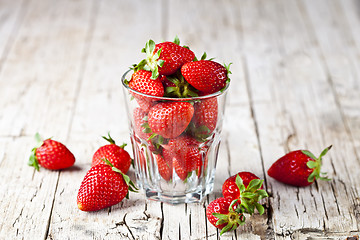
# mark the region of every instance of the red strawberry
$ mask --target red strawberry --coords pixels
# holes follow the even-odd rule
[[[166,42],[155,44],[154,40],[149,40],[146,44],[143,50],[147,55],[146,59],[142,60],[136,67],[136,69],[143,69],[152,71],[153,75],[152,76],[153,79],[158,78],[159,74],[166,75],[170,75],[174,73],[184,64],[191,61],[195,58],[195,54],[189,49],[185,47],[179,45],[180,41],[176,36],[174,42]]]
[[[251,180],[256,179],[261,179],[254,174],[250,172],[240,172],[228,178],[223,184],[222,189],[222,193],[224,197],[229,197],[233,199],[241,198],[240,197],[240,190],[236,183],[236,177],[238,176],[242,179],[243,185],[246,187],[244,188],[248,187],[249,184]],[[261,189],[263,188],[262,186]]]
[[[274,178],[279,181],[290,185],[299,186],[307,186],[313,183],[316,179],[325,180],[331,180],[321,176],[320,170],[322,162],[322,158],[328,151],[333,146],[329,146],[323,150],[318,159],[310,152],[306,150],[299,150],[290,152],[279,159],[268,169],[268,175]]]
[[[226,198],[222,197],[223,198],[218,198],[213,201],[207,206],[206,211],[206,215],[208,220],[211,224],[217,228],[221,229],[220,236],[225,232],[234,230],[240,225],[245,225],[245,217],[242,212],[239,206],[239,200],[235,199]]]
[[[153,79],[151,79],[151,77],[152,73],[148,71],[142,70],[138,70],[132,74],[131,80],[128,83],[129,88],[130,88],[141,93],[153,96],[162,97],[164,94],[164,88],[159,78]],[[131,93],[136,99],[140,107],[146,112],[147,112],[154,103],[155,99],[135,93]]]
[[[111,138],[110,134],[108,134],[108,138],[103,136],[103,138],[109,142],[110,144],[105,145],[101,147],[94,153],[92,161],[92,166],[94,166],[98,164],[104,164],[104,159],[106,159],[112,163],[113,165],[124,173],[127,173],[130,167],[132,161],[130,156],[126,150],[123,148],[127,145],[125,144],[124,144],[120,146],[116,145],[114,140]]]
[[[224,88],[229,80],[228,75],[230,73],[228,69],[229,65],[225,67],[218,63],[210,60],[198,60],[200,61],[189,62],[185,64],[181,67],[181,72],[187,82],[191,84],[195,88],[207,94],[210,94],[219,91]]]
[[[67,168],[73,166],[75,162],[75,156],[70,152],[66,146],[59,142],[51,139],[47,139],[42,141],[38,132],[35,136],[37,143],[37,147],[32,149],[32,153],[29,160],[28,165],[32,166],[39,170],[39,165],[45,168],[52,170],[57,170]]]
[[[180,135],[186,129],[190,122],[193,116],[194,109],[191,103],[185,102],[162,102],[157,104],[151,108],[148,114],[148,123],[153,133],[160,135],[165,138],[174,138]]]
[[[235,183],[233,177],[231,177],[225,181],[222,188],[224,197],[231,199],[240,199],[239,203],[240,207],[244,213],[248,213],[251,215],[253,214],[256,208],[261,216],[264,212],[264,207],[258,202],[264,198],[269,196],[266,191],[262,189],[263,180],[261,180],[255,175],[251,173],[245,172],[241,172],[235,175]],[[244,177],[244,182],[242,178],[242,177]]]
[[[201,171],[202,161],[202,153],[206,151],[206,149],[204,146],[200,146],[201,142],[199,142],[195,139],[186,135],[182,135],[174,139],[170,139],[166,145],[163,145],[164,149],[167,149],[173,157],[177,159],[178,163],[186,172],[190,172],[194,170]]]
[[[148,125],[147,122],[147,113],[140,108],[135,108],[133,112],[134,123],[134,128],[135,132],[140,138],[144,139],[148,139],[151,135],[151,130]]]
[[[133,184],[128,177],[119,170],[113,167],[110,162],[107,161],[107,164],[99,164],[94,166],[88,171],[81,184],[77,197],[77,204],[79,209],[83,211],[95,211],[112,206],[122,201],[127,195],[129,189],[133,191]]]
[[[166,151],[163,151],[163,156],[159,155],[155,155],[155,158],[156,160],[159,173],[162,177],[164,180],[168,181],[172,178],[173,166],[172,168],[173,163],[172,158]]]
[[[173,166],[176,173],[179,178],[183,181],[185,181],[188,175],[188,172],[180,165],[178,160],[175,158],[173,158]]]
[[[206,138],[209,134],[213,132],[216,127],[217,123],[218,113],[218,103],[216,98],[208,98],[210,99],[205,99],[195,103],[194,106],[194,116],[192,121],[194,124],[192,130],[195,136],[196,136],[200,138]]]
[[[168,79],[165,75],[162,75],[160,78],[161,81],[165,90],[166,88],[170,87],[176,87],[175,83],[174,83]]]

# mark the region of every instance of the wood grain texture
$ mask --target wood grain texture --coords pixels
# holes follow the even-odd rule
[[[360,3],[355,0],[336,1],[286,0],[265,1],[237,0],[182,1],[174,0],[139,1],[87,0],[44,1],[0,0],[0,180],[0,239],[340,239],[359,238],[360,231]],[[116,141],[130,143],[120,77],[131,65],[140,61],[143,55],[140,51],[150,37],[158,42],[172,39],[179,35],[182,44],[189,45],[198,57],[205,51],[219,63],[232,63],[231,87],[228,92],[221,146],[218,160],[214,191],[199,204],[172,205],[146,200],[143,193],[130,194],[130,198],[112,207],[93,213],[80,212],[76,206],[76,194],[83,178],[90,167],[92,155],[98,147],[106,143],[100,137],[110,131]],[[270,197],[262,202],[266,210],[264,215],[247,216],[247,224],[230,233],[222,235],[206,219],[206,206],[214,199],[221,196],[221,187],[224,180],[239,171],[251,171],[263,178]],[[329,182],[318,182],[306,188],[291,187],[278,182],[268,176],[266,171],[276,159],[289,151],[297,149],[309,149],[316,155],[332,143],[333,147],[323,161],[323,169],[333,180]],[[67,170],[38,172],[25,165],[34,143],[35,131],[65,143],[77,158],[75,166]],[[129,176],[135,180],[134,170],[130,169]],[[132,153],[130,145],[125,148]]]

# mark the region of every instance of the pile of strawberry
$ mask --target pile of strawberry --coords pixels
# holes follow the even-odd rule
[[[203,144],[216,128],[218,119],[218,101],[215,94],[225,89],[229,81],[229,66],[224,66],[212,60],[205,60],[205,53],[199,61],[187,46],[179,46],[180,42],[177,36],[173,42],[164,42],[156,44],[150,39],[142,51],[146,53],[146,58],[132,67],[133,72],[129,81],[125,81],[129,88],[132,96],[139,105],[133,110],[134,130],[138,138],[138,142],[147,142],[150,150],[155,154],[160,176],[168,182],[173,178],[173,168],[180,180],[185,180],[192,171],[196,171],[199,177],[206,163],[202,156],[206,156],[207,150],[206,144]],[[141,159],[145,158],[139,153]],[[201,96],[201,98],[193,98]]]
[[[136,188],[130,179],[126,174],[131,166],[132,159],[126,150],[124,150],[125,144],[118,146],[109,134],[108,137],[102,137],[110,143],[100,147],[94,154],[92,160],[92,165],[83,180],[79,189],[77,199],[78,208],[83,211],[95,211],[112,206],[120,202],[128,195],[128,191],[136,191]],[[65,145],[57,141],[51,139],[41,140],[39,134],[36,134],[37,146],[32,151],[28,164],[39,170],[39,166],[52,170],[59,170],[71,167],[75,162],[75,157]]]
[[[234,230],[239,226],[245,224],[245,213],[252,215],[255,211],[256,208],[260,214],[264,214],[264,207],[258,202],[262,199],[269,196],[263,188],[263,180],[261,180],[254,174],[250,172],[240,172],[228,178],[223,184],[222,189],[223,197],[215,199],[207,206],[206,215],[209,222],[217,228],[221,229],[220,235],[228,231]]]
[[[264,207],[258,202],[262,199],[269,196],[262,186],[263,181],[251,172],[239,172],[239,173],[227,179],[222,186],[223,197],[215,199],[207,207],[206,213],[208,221],[213,225],[221,230],[220,234],[235,229],[239,226],[245,224],[245,218],[244,213],[252,215],[256,207],[260,214],[264,214]],[[267,172],[269,176],[283,183],[294,186],[303,187],[313,184],[317,179],[327,181],[331,180],[325,176],[320,171],[322,163],[322,158],[333,146],[329,146],[322,151],[318,158],[314,154],[307,150],[298,150],[290,152],[281,157],[273,163]]]

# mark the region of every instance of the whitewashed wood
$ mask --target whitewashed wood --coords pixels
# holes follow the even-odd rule
[[[247,56],[249,69],[249,80],[254,101],[255,116],[258,123],[261,143],[266,169],[282,154],[274,154],[275,152],[283,150],[303,148],[321,149],[320,142],[325,142],[324,146],[329,145],[330,140],[334,141],[335,146],[345,150],[342,155],[346,154],[352,160],[350,164],[356,164],[356,156],[352,154],[352,149],[344,146],[341,142],[337,142],[335,136],[327,133],[329,126],[322,127],[335,119],[342,125],[340,112],[336,105],[330,84],[325,76],[321,58],[312,50],[317,47],[307,37],[312,34],[302,20],[304,16],[300,15],[297,5],[287,4],[285,9],[285,3],[277,0],[277,4],[265,4],[256,8],[253,4],[252,9],[256,12],[243,11],[244,22],[249,24],[247,29],[251,30],[256,26],[259,31],[252,37],[244,32],[245,42],[249,48]],[[290,188],[269,179],[272,196],[273,220],[275,233],[284,236],[296,236],[298,231],[305,229],[315,232],[321,229],[346,233],[357,230],[355,216],[352,212],[342,212],[340,205],[347,209],[351,208],[353,200],[339,197],[347,194],[346,189],[340,189],[340,182],[348,182],[348,173],[341,163],[335,160],[330,162],[331,166],[324,164],[324,171],[335,167],[338,175],[331,184],[322,183],[304,189]],[[351,140],[345,134],[343,142],[351,144]],[[334,118],[320,119],[327,112]],[[343,135],[344,130],[343,126],[337,131],[337,135]],[[258,39],[258,44],[253,45],[254,37]],[[326,158],[331,160],[332,153]],[[248,35],[250,41],[245,41]],[[266,37],[267,41],[260,41]],[[355,186],[349,181],[349,185]],[[336,156],[339,160],[343,158]],[[336,211],[338,206],[340,212]]]
[[[189,45],[199,58],[205,50],[209,58],[215,56],[215,60],[221,63],[228,63],[232,62],[231,70],[234,74],[230,76],[231,78],[231,86],[228,95],[223,133],[223,140],[219,155],[214,191],[215,194],[209,195],[209,201],[214,200],[214,196],[221,197],[221,188],[222,184],[229,176],[241,171],[252,171],[261,176],[263,175],[262,166],[257,145],[256,133],[250,111],[248,98],[243,70],[243,66],[242,57],[239,53],[242,47],[237,32],[241,30],[239,22],[237,21],[240,10],[235,1],[223,1],[220,5],[218,1],[208,2],[205,6],[202,2],[194,1],[172,1],[169,5],[170,8],[169,15],[174,16],[185,16],[181,18],[171,18],[168,39],[182,31],[181,38],[183,44]],[[196,234],[190,235],[194,239],[203,238],[206,234],[211,239],[215,239],[219,237],[219,232],[202,216],[203,221],[193,225],[198,226]],[[242,227],[235,233],[224,234],[223,238],[254,239],[258,239],[260,235],[265,235],[264,232],[252,234],[252,226],[257,224],[250,219],[247,226]],[[246,159],[253,159],[249,165]],[[209,202],[205,202],[205,208]],[[189,12],[189,8],[194,10]],[[217,42],[221,44],[213,44]],[[231,154],[227,154],[230,150]],[[258,219],[255,221],[259,223]]]
[[[86,32],[82,28],[82,24],[87,21],[89,5],[82,2],[72,2],[71,10],[60,11],[67,6],[67,2],[36,1],[32,2],[28,1],[28,9],[24,12],[25,16],[18,16],[24,19],[21,28],[17,34],[10,53],[8,54],[1,73],[0,89],[2,89],[2,108],[6,113],[1,117],[0,130],[1,134],[14,136],[25,135],[33,135],[37,131],[41,131],[46,136],[53,134],[60,138],[66,136],[72,113],[73,101],[75,94],[80,65],[78,63],[82,57],[82,54]],[[73,46],[70,51],[65,51],[64,46]]]
[[[87,32],[87,42],[86,51],[82,59],[82,71],[80,75],[78,93],[75,100],[76,106],[71,127],[70,142],[74,142],[78,149],[83,149],[92,142],[91,146],[86,153],[79,156],[76,164],[82,168],[75,175],[65,172],[61,174],[58,186],[59,191],[67,194],[56,195],[54,210],[49,231],[49,237],[61,236],[65,238],[87,239],[90,237],[96,239],[151,239],[160,238],[160,230],[162,222],[161,204],[146,202],[143,193],[135,194],[130,193],[130,199],[110,208],[94,213],[86,213],[79,211],[76,205],[76,197],[81,181],[90,167],[92,156],[96,149],[107,143],[100,137],[110,131],[115,140],[120,143],[126,142],[130,145],[125,148],[131,153],[131,149],[126,115],[120,79],[123,73],[134,63],[140,61],[143,55],[140,51],[150,37],[159,37],[161,33],[161,27],[157,31],[151,28],[152,24],[160,24],[161,11],[160,1],[150,2],[142,1],[143,8],[139,8],[139,3],[131,1],[94,1],[91,10],[92,14],[84,28]],[[145,22],[143,18],[149,11],[153,12],[152,22]],[[78,216],[71,220],[71,232],[66,228],[69,216]],[[60,203],[73,203],[65,208]],[[135,181],[134,174],[130,173],[130,177]],[[134,26],[138,26],[136,32]],[[91,141],[83,141],[87,138]]]
[[[357,1],[237,1],[233,0],[215,1],[97,1],[0,1],[0,37],[0,172],[2,197],[0,201],[0,238],[13,239],[224,239],[344,239],[351,236],[359,236],[360,211],[359,146],[359,45],[360,20]],[[76,206],[76,195],[82,179],[89,168],[93,152],[105,142],[99,137],[110,131],[118,142],[129,141],[119,76],[130,66],[143,58],[140,49],[149,38],[159,41],[172,39],[177,33],[182,43],[191,46],[198,57],[206,50],[209,57],[215,57],[220,62],[233,62],[231,80],[214,191],[200,204],[171,205],[145,200],[144,194],[131,194],[129,199],[108,209],[92,213],[80,212]],[[248,223],[234,232],[219,236],[219,231],[206,221],[205,210],[210,201],[221,196],[221,183],[231,175],[243,170],[250,171],[265,179],[267,188],[272,196],[264,203],[267,212],[262,216],[257,215],[248,218]],[[330,143],[335,146],[324,159],[324,169],[334,179],[305,188],[288,187],[267,177],[266,170],[277,157],[292,149],[308,148],[317,154]],[[65,142],[76,157],[76,165],[68,170],[35,172],[25,164],[34,142],[32,135],[37,131]],[[134,173],[132,169],[129,176],[134,180]]]
[[[85,33],[80,27],[88,17],[88,9],[85,2],[74,2],[64,1],[60,3],[55,1],[27,1],[27,6],[18,17],[20,25],[14,26],[11,49],[7,55],[1,71],[0,87],[2,116],[0,126],[1,136],[15,136],[12,140],[6,142],[6,151],[1,166],[2,179],[9,179],[1,184],[5,197],[0,199],[3,211],[1,229],[1,238],[14,239],[42,239],[46,238],[53,206],[54,197],[60,172],[43,170],[39,173],[26,165],[31,149],[35,143],[32,136],[38,130],[46,137],[55,136],[56,140],[64,142],[68,133],[71,111],[78,72],[76,70],[81,55]],[[71,43],[73,47],[72,51],[64,51],[63,46]],[[16,136],[25,136],[32,135],[25,138]]]

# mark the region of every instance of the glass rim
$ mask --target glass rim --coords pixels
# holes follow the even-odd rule
[[[207,99],[210,98],[217,97],[226,93],[229,87],[230,83],[227,83],[225,87],[224,87],[222,91],[218,91],[214,93],[202,96],[194,97],[181,98],[163,97],[155,96],[143,93],[140,92],[132,89],[126,84],[125,85],[126,75],[130,72],[134,70],[130,69],[129,69],[122,75],[121,80],[122,84],[128,91],[133,92],[139,95],[150,98],[155,99],[161,100],[180,101],[199,100]]]

